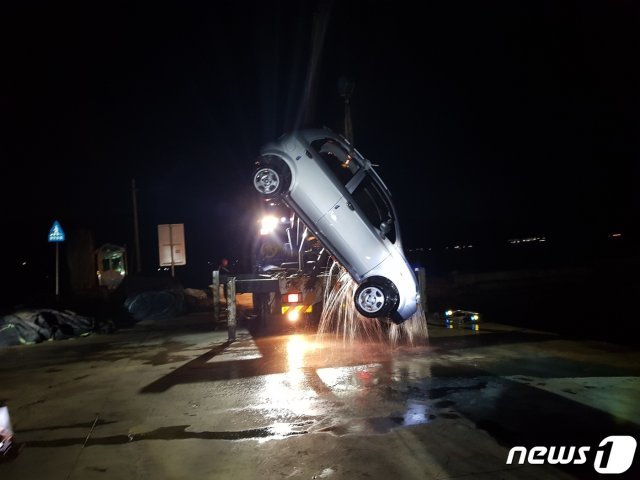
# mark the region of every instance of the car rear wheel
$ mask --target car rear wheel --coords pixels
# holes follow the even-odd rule
[[[364,316],[370,318],[387,316],[393,313],[397,308],[399,301],[399,295],[396,287],[391,281],[383,277],[372,277],[365,280],[357,289],[354,296],[354,300],[357,311]]]
[[[254,187],[262,197],[268,200],[277,198],[288,188],[290,181],[290,172],[288,167],[282,162],[275,162],[261,165],[254,171],[253,178]]]

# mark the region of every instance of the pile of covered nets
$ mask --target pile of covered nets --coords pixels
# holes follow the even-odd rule
[[[78,315],[70,311],[59,311],[51,309],[25,309],[0,318],[0,347],[16,345],[37,343],[48,340],[55,340],[87,335],[94,331],[96,327],[95,319]]]

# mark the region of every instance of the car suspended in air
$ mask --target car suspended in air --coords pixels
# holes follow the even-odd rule
[[[344,138],[327,129],[312,129],[292,132],[263,147],[253,175],[253,184],[258,193],[268,202],[275,203],[282,201],[294,211],[334,257],[343,265],[358,284],[354,299],[356,310],[366,317],[388,318],[399,324],[416,312],[419,299],[416,278],[403,253],[396,212],[388,190],[370,163]]]

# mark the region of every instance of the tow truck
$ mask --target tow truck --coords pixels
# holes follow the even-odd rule
[[[320,319],[325,292],[329,291],[336,279],[330,267],[332,263],[330,256],[320,242],[291,210],[282,205],[271,205],[263,209],[261,218],[256,222],[256,232],[252,255],[254,273],[250,276],[240,275],[236,280],[236,288],[239,293],[253,293],[254,313],[263,324],[269,323],[275,326],[304,329],[317,327]]]
[[[264,331],[308,331],[319,326],[324,301],[338,277],[338,265],[328,252],[294,212],[282,204],[260,205],[252,234],[251,259],[252,272],[233,274],[236,294],[252,294],[253,309],[245,313],[253,325]],[[231,277],[214,270],[213,274],[214,304],[216,318],[218,316],[220,296],[216,297],[217,286],[225,284]]]

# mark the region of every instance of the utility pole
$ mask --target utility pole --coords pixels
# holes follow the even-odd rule
[[[295,129],[299,128],[303,125],[307,126],[313,123],[316,99],[317,83],[317,73],[319,69],[332,5],[332,1],[321,1],[314,12],[311,33],[311,49],[301,104],[299,111],[295,120]]]
[[[140,243],[139,240],[138,212],[137,203],[137,199],[135,183],[135,179],[132,179],[131,183],[132,187],[133,218],[134,220],[134,237],[136,257],[136,272],[139,273],[141,272]]]
[[[340,94],[344,99],[344,107],[345,111],[344,124],[344,136],[349,142],[353,144],[354,138],[350,107],[350,99],[353,93],[355,86],[355,81],[345,76],[342,76],[338,82],[338,89]]]

